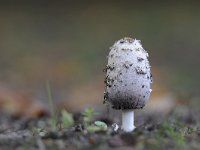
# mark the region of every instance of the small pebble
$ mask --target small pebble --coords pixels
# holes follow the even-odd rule
[[[117,132],[119,128],[119,125],[117,123],[113,123],[112,126],[113,131]]]

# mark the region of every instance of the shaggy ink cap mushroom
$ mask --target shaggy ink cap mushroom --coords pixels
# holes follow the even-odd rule
[[[148,58],[148,54],[143,48],[141,44],[140,40],[133,39],[126,37],[115,42],[113,46],[110,48],[110,52],[108,56],[108,63],[106,67],[105,91],[104,94],[104,102],[111,104],[113,109],[120,109],[124,112],[134,111],[132,109],[140,109],[144,107],[146,103],[150,96],[151,91],[150,86],[151,81],[152,83],[152,77],[149,63]],[[123,113],[122,115],[122,127],[123,125]],[[132,116],[134,114],[129,114]]]

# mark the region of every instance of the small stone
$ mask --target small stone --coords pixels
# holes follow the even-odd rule
[[[119,125],[117,123],[113,123],[112,126],[113,131],[117,132],[119,129]]]

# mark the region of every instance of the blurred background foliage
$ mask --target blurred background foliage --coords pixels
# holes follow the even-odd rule
[[[45,81],[49,80],[51,84],[54,98],[56,100],[77,101],[82,99],[83,103],[88,103],[83,101],[89,97],[93,98],[102,103],[103,95],[103,85],[104,75],[103,70],[107,62],[106,56],[108,55],[109,47],[118,39],[128,36],[141,40],[144,48],[149,52],[154,78],[154,85],[158,80],[161,87],[166,86],[171,93],[180,94],[198,95],[200,83],[199,77],[200,73],[199,64],[200,66],[200,51],[199,47],[200,39],[200,18],[200,5],[199,1],[147,1],[143,0],[139,1],[78,1],[73,1],[0,1],[0,78],[1,86],[8,86],[18,90],[21,89],[29,92],[40,99],[45,99]]]

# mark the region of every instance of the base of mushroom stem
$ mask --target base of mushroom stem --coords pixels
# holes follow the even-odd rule
[[[126,132],[132,132],[136,127],[134,125],[134,111],[132,110],[122,110],[122,125],[121,129],[125,131]]]

